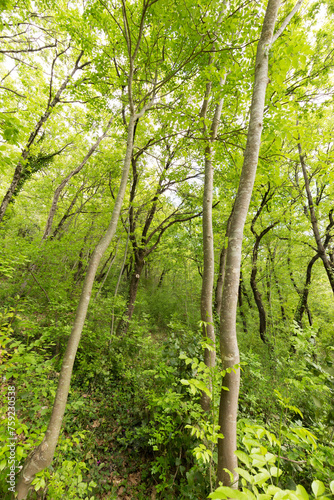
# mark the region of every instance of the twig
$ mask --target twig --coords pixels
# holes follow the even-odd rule
[[[307,460],[295,461],[297,460],[290,459],[286,457],[280,456],[279,458],[293,463],[300,464],[307,463]],[[278,455],[274,455],[274,456],[278,458]]]
[[[50,299],[45,289],[44,288],[39,282],[33,272],[31,268],[29,271],[33,277],[33,278],[40,288],[41,288],[45,295],[48,301],[49,303],[50,301]]]

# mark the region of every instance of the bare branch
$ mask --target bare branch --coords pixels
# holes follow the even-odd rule
[[[15,53],[26,53],[37,52],[48,48],[52,48],[56,47],[56,44],[51,44],[53,45],[48,45],[38,48],[34,49],[30,49],[12,50],[0,50],[0,53],[4,54]]]
[[[16,91],[12,89],[6,88],[8,87],[0,86],[0,89],[3,89],[13,93],[20,97],[26,98],[26,96],[21,94]]]

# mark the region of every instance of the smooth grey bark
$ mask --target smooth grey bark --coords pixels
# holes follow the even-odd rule
[[[16,488],[18,500],[24,500],[28,493],[30,485],[36,474],[51,464],[57,443],[61,427],[66,405],[70,384],[74,361],[81,336],[91,296],[94,281],[98,266],[104,253],[108,247],[116,231],[117,225],[126,188],[130,168],[133,145],[133,135],[135,115],[131,114],[128,127],[127,148],[121,180],[110,223],[104,236],[96,246],[94,250],[89,263],[77,309],[74,323],[64,356],[58,383],[58,387],[52,412],[46,433],[40,445],[34,449],[27,459],[23,468]]]
[[[228,370],[240,362],[236,330],[236,318],[243,233],[257,169],[263,123],[263,118],[266,90],[268,82],[268,59],[274,31],[280,0],[269,0],[265,15],[260,38],[257,48],[255,67],[255,76],[246,146],[243,165],[233,213],[231,219],[231,225],[226,258],[226,268],[223,289],[220,328],[220,344],[223,370]],[[218,439],[218,455],[217,482],[234,488],[238,488],[237,458],[235,454],[236,446],[236,434],[238,399],[240,380],[240,368],[225,374],[222,381],[222,385],[228,388],[228,392],[222,388],[220,401],[219,418],[220,432],[224,435],[224,439]],[[224,469],[226,469],[232,473],[233,481]]]
[[[115,233],[124,197],[131,164],[133,149],[135,123],[143,116],[148,108],[153,104],[155,97],[155,85],[152,91],[152,99],[145,104],[140,111],[136,112],[132,91],[135,58],[138,52],[143,30],[144,20],[147,4],[143,12],[136,47],[132,49],[125,5],[123,4],[124,35],[127,43],[129,59],[128,94],[130,114],[127,129],[127,142],[126,151],[119,190],[115,202],[110,222],[105,234],[95,248],[90,259],[79,302],[74,323],[64,356],[52,412],[46,433],[40,445],[33,450],[27,459],[21,472],[16,489],[18,500],[23,500],[27,497],[31,483],[36,474],[51,464],[57,443],[65,410],[70,384],[74,361],[84,325],[91,296],[93,284],[99,264]]]
[[[203,230],[203,267],[201,297],[201,319],[203,323],[202,329],[204,339],[207,339],[213,349],[204,348],[204,363],[209,368],[214,368],[216,361],[215,338],[213,314],[214,261],[214,248],[212,218],[213,192],[213,166],[212,162],[213,150],[212,145],[216,139],[223,105],[223,98],[218,102],[216,106],[209,133],[207,132],[205,122],[207,111],[209,97],[211,90],[211,83],[207,84],[206,93],[203,104],[201,114],[203,121],[203,132],[207,140],[207,144],[205,150],[205,171],[203,201],[202,232]],[[205,392],[202,392],[201,401],[201,406],[204,411],[210,411],[211,400]],[[209,383],[209,390],[212,391],[212,380]]]
[[[0,224],[2,221],[8,206],[20,182],[29,156],[30,150],[43,126],[47,121],[56,105],[60,102],[60,96],[66,88],[71,79],[78,70],[83,68],[86,64],[79,66],[80,59],[81,59],[84,51],[81,51],[75,63],[74,69],[72,71],[66,78],[56,93],[51,103],[49,99],[46,110],[37,123],[34,129],[31,133],[27,142],[22,152],[21,157],[15,169],[12,182],[3,199],[0,208]]]

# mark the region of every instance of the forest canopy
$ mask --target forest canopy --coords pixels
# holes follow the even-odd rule
[[[334,39],[332,33],[334,6],[332,0],[197,0],[106,0],[60,1],[0,0],[0,347],[1,407],[0,493],[3,499],[139,499],[185,499],[298,500],[334,498],[334,302],[334,141],[333,96]]]

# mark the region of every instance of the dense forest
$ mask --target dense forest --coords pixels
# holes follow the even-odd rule
[[[0,343],[1,411],[0,498],[34,499],[139,500],[172,499],[302,500],[334,498],[334,302],[334,75],[333,0],[58,0],[0,0],[0,286]]]

